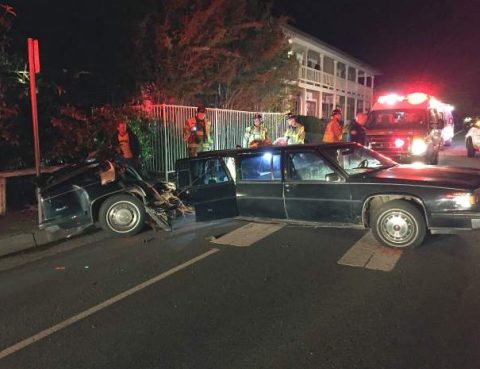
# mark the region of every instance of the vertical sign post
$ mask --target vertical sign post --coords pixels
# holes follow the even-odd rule
[[[40,177],[40,146],[39,139],[38,118],[36,92],[36,76],[40,71],[40,64],[38,40],[30,38],[27,39],[28,48],[29,74],[31,104],[33,133],[34,143],[35,164],[36,178]],[[39,189],[37,186],[38,218],[40,224],[42,215]]]

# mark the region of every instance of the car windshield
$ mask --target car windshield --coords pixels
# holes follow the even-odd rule
[[[370,113],[366,125],[366,129],[421,129],[427,126],[427,111],[420,109],[393,109],[389,110],[384,110],[374,111]]]
[[[326,155],[334,162],[342,168],[349,175],[354,175],[385,169],[398,165],[397,163],[386,157],[374,151],[361,146],[348,146],[350,147],[336,148],[328,148],[323,150]]]

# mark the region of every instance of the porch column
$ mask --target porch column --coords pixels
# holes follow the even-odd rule
[[[319,118],[322,118],[323,112],[323,89],[322,86],[319,92]]]
[[[359,93],[358,88],[359,82],[358,84],[359,75],[359,71],[356,67],[355,70],[355,102],[354,111],[354,115],[356,118],[358,102],[358,97]]]
[[[334,60],[334,83],[333,100],[333,109],[337,108],[336,107],[337,97],[337,67],[338,61]]]
[[[364,72],[364,85],[363,102],[363,111],[364,113],[366,109],[366,105],[367,89],[367,74],[368,73]]]

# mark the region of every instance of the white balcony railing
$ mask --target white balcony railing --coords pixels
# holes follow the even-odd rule
[[[372,92],[371,88],[358,83],[334,76],[334,75],[305,66],[301,66],[299,70],[299,78],[300,82],[318,87],[322,87],[330,89],[334,89],[335,86],[338,91],[342,91],[349,92],[355,94],[367,96],[371,96]]]
[[[318,86],[328,87],[333,88],[334,84],[334,76],[330,74],[305,66],[301,66],[299,72],[299,80],[305,83],[312,84]]]

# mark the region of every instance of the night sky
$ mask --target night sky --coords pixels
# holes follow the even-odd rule
[[[274,9],[277,14],[288,15],[293,25],[344,51],[370,64],[383,72],[379,80],[381,88],[391,89],[395,86],[423,88],[448,99],[458,106],[462,104],[466,107],[480,101],[480,0],[316,0],[276,0]],[[130,63],[129,56],[130,46],[126,39],[131,19],[140,11],[141,3],[148,0],[125,1],[119,0],[85,0],[81,1],[65,0],[32,0],[14,1],[0,0],[1,3],[8,3],[17,9],[17,19],[11,35],[15,47],[25,54],[25,37],[30,36],[39,38],[44,70],[51,73],[62,68],[78,72],[87,71],[103,78],[104,85],[88,92],[94,94],[105,94],[123,79],[118,67]]]

